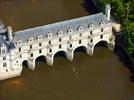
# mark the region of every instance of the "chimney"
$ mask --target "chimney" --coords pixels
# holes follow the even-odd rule
[[[105,14],[108,21],[110,20],[111,7],[110,4],[107,4],[105,8]]]
[[[13,38],[12,33],[12,27],[10,26],[8,27],[7,28],[7,34],[10,42],[11,41],[12,41]]]

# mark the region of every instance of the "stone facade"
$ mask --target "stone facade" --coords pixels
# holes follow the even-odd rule
[[[106,6],[106,14],[101,13],[87,16],[70,20],[65,21],[47,25],[24,30],[15,32],[12,32],[12,28],[10,27],[4,28],[3,24],[0,25],[2,25],[0,29],[0,80],[1,80],[21,75],[21,73],[23,69],[23,63],[27,61],[28,67],[29,69],[34,70],[35,66],[36,59],[41,56],[44,56],[48,65],[52,66],[54,61],[54,57],[56,53],[61,51],[65,54],[67,59],[71,61],[73,60],[74,52],[78,47],[82,47],[86,48],[86,50],[87,54],[92,55],[94,50],[95,45],[102,41],[106,42],[108,44],[108,48],[112,50],[114,49],[114,36],[112,32],[112,23],[110,20],[110,6]],[[14,36],[11,34],[15,34]]]

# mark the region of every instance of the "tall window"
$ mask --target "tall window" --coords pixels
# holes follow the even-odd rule
[[[6,60],[6,56],[3,56],[3,61]]]
[[[21,47],[19,47],[19,52],[21,52]]]
[[[42,50],[39,50],[39,53],[42,53]]]
[[[61,40],[63,39],[59,38],[59,42],[63,41]]]
[[[90,31],[90,35],[92,35],[92,31]]]
[[[73,36],[69,36],[70,41],[72,37]]]
[[[32,49],[32,45],[30,45],[30,49]]]
[[[50,54],[52,51],[52,49],[49,49]]]
[[[62,47],[62,45],[59,45],[60,50]]]
[[[91,44],[93,41],[93,39],[91,39],[90,42]]]
[[[70,48],[72,48],[72,44],[70,44]]]
[[[51,41],[49,41],[49,45],[51,45]]]
[[[33,53],[31,53],[30,56],[33,57]]]
[[[22,55],[20,55],[20,58],[22,58]]]
[[[102,33],[100,36],[101,40],[103,37]]]
[[[3,67],[6,67],[7,65],[7,63],[5,61],[3,64]]]
[[[5,53],[5,49],[4,50],[3,48],[2,53]]]
[[[102,27],[101,30],[102,33],[104,31]]]
[[[39,42],[39,46],[42,46],[41,42],[40,44]]]
[[[81,40],[79,40],[79,44],[81,44]]]

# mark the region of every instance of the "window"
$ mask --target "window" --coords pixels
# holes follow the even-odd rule
[[[66,31],[70,34],[73,33],[73,29],[70,28]]]
[[[33,40],[33,38],[31,37],[27,40],[30,42],[34,41]]]
[[[72,37],[73,36],[69,36],[70,41]]]
[[[41,42],[40,44],[39,42],[39,46],[42,46]]]
[[[19,47],[19,52],[21,52],[21,47]]]
[[[20,55],[20,58],[22,58],[22,55]]]
[[[62,45],[59,45],[60,50],[62,47]]]
[[[90,35],[92,35],[92,33],[94,32],[90,31]]]
[[[80,38],[82,35],[82,33],[80,33],[79,36]]]
[[[70,44],[70,48],[72,48],[72,44]]]
[[[63,31],[58,31],[58,33],[57,33],[59,37],[61,37],[63,33]]]
[[[21,44],[21,41],[19,41],[19,44]]]
[[[15,62],[18,63],[18,60]]]
[[[6,56],[3,56],[3,61],[6,60]]]
[[[103,37],[103,35],[100,35],[101,40]]]
[[[93,39],[91,39],[90,42],[91,44],[93,41]]]
[[[51,41],[49,41],[49,45],[51,45]]]
[[[7,63],[5,61],[3,64],[3,67],[6,67],[7,65]]]
[[[30,49],[32,49],[32,45],[30,45]]]
[[[30,56],[33,57],[33,53],[31,53]]]
[[[39,50],[39,53],[42,53],[42,50]]]
[[[101,32],[103,32],[103,28],[102,27]]]
[[[100,24],[102,26],[106,23],[103,21],[101,21]]]
[[[59,38],[59,42],[63,41],[61,40],[63,39]]]
[[[52,49],[49,49],[49,53],[53,52],[52,51]]]
[[[38,38],[38,40],[42,40],[42,36],[40,35],[36,38]]]
[[[79,40],[79,44],[81,44],[81,40]]]
[[[2,53],[5,53],[5,49],[4,50],[3,48]]]
[[[49,39],[52,38],[53,33],[48,32],[49,33],[45,36]]]
[[[78,32],[79,30],[80,32],[84,30],[82,26],[79,26],[78,28]]]
[[[94,25],[93,23],[90,23],[89,26],[90,29],[93,29]]]

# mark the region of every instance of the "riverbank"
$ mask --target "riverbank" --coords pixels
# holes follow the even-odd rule
[[[129,54],[125,43],[124,42],[123,35],[122,37],[123,33],[119,34],[121,36],[116,35],[116,32],[115,34],[116,40],[116,44],[117,48],[118,48],[122,49],[127,60],[127,57],[130,61],[131,62],[129,66],[132,66],[128,68],[130,69],[130,73],[131,71],[133,75],[134,73],[133,69],[134,71],[134,58]],[[96,0],[91,0],[96,8],[99,9],[97,10],[102,12],[102,10],[98,8],[100,7],[97,6],[97,4]],[[112,14],[111,16],[112,19],[115,23],[116,21],[116,20]],[[117,55],[118,55],[118,54],[117,53]],[[123,61],[123,63],[124,63],[124,62]]]

